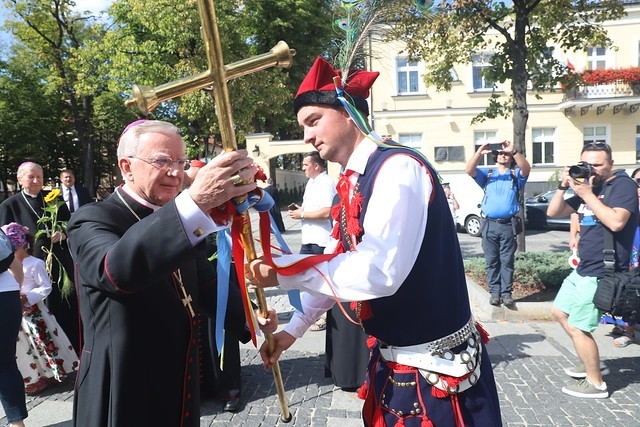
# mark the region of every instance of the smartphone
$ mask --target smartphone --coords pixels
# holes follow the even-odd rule
[[[503,149],[503,145],[500,143],[491,143],[488,148],[489,150],[494,151],[499,151]]]
[[[294,210],[298,209],[297,205],[294,203],[292,203],[288,205],[288,210]]]

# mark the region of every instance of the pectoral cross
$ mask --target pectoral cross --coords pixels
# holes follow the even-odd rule
[[[183,306],[187,307],[192,318],[195,318],[195,313],[191,304],[193,298],[187,292],[182,281],[181,272],[178,268],[178,270],[172,274],[181,291],[183,298],[181,299]]]

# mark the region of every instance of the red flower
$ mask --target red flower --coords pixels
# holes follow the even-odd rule
[[[640,67],[628,67],[630,68],[597,70],[586,70],[581,76],[582,82],[587,85],[604,84],[613,83],[617,81],[630,84],[640,83]]]

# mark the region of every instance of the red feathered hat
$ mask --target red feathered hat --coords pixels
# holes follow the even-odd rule
[[[309,71],[301,84],[294,100],[294,112],[297,113],[302,106],[319,104],[339,107],[343,106],[337,98],[336,87],[334,81],[335,76],[340,79],[341,71],[335,69],[326,61],[322,58],[318,57]],[[350,99],[357,108],[367,116],[369,115],[369,111],[368,104],[366,100],[369,97],[370,89],[379,74],[378,72],[372,72],[354,69],[350,71],[346,84],[338,79],[338,84],[342,85],[342,89],[352,98]]]

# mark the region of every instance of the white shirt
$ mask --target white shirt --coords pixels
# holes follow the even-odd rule
[[[303,199],[302,208],[303,212],[310,212],[319,210],[323,208],[331,208],[336,191],[335,184],[325,171],[314,178],[309,179],[306,185]],[[302,244],[316,244],[322,247],[326,247],[329,243],[332,226],[330,218],[324,219],[306,219],[302,219],[301,230],[301,238]]]
[[[74,186],[70,187],[66,187],[65,185],[62,185],[63,194],[63,198],[69,209],[71,210],[69,199],[71,197],[73,198],[74,208],[74,212],[80,207],[78,198],[77,193],[75,190]]]
[[[337,301],[362,301],[391,295],[395,293],[411,271],[424,238],[427,221],[428,206],[433,187],[431,180],[422,165],[407,155],[395,155],[386,160],[380,169],[375,180],[375,187],[370,199],[363,225],[366,231],[356,251],[346,252],[301,273],[293,276],[278,276],[278,280],[283,289],[300,289],[304,315],[296,311],[285,330],[298,339],[320,315]],[[353,188],[360,174],[364,172],[367,161],[377,146],[373,141],[365,139],[358,145],[349,159],[346,169],[355,171],[350,177]],[[277,264],[283,266],[306,255],[283,255],[273,260]]]
[[[28,306],[32,306],[47,297],[50,293],[52,289],[51,281],[46,269],[44,261],[33,256],[29,256],[22,260],[24,276],[21,293],[25,295],[28,302],[24,305]]]
[[[229,228],[231,225],[219,225],[214,222],[211,216],[201,210],[191,197],[187,191],[182,191],[175,199],[176,209],[184,229],[190,242],[194,247],[201,241],[205,239],[208,235],[223,229]],[[143,199],[139,196],[131,189],[126,184],[116,189],[116,193],[120,188],[139,203],[155,211],[161,207],[154,205]]]

